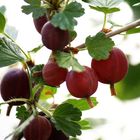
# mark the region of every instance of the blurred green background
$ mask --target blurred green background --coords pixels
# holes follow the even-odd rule
[[[127,75],[124,80],[120,81],[122,82],[117,83],[115,87],[116,87],[117,93],[117,97],[123,100],[136,99],[134,98],[140,97],[140,61],[139,59],[139,64],[135,65],[130,64],[129,66],[129,70]],[[140,6],[132,6],[135,4],[140,2],[140,0],[125,0],[130,6],[131,7],[133,12],[133,16],[134,20],[136,20],[140,18]],[[135,47],[137,47],[136,45]]]

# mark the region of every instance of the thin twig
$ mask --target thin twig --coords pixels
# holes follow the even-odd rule
[[[120,28],[120,29],[110,32],[106,34],[107,37],[111,37],[121,33],[129,30],[134,28],[138,26],[140,26],[140,19],[138,20],[133,22],[125,26]]]
[[[138,26],[140,26],[140,19],[138,20],[137,20],[122,27],[114,31],[112,31],[106,34],[106,37],[111,37],[121,33],[129,30],[134,28]],[[84,43],[80,45],[75,48],[85,48],[85,44]]]

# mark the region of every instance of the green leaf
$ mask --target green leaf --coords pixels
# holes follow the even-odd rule
[[[0,33],[3,33],[4,31],[5,26],[6,24],[6,20],[3,14],[0,12]]]
[[[62,51],[57,51],[55,54],[55,56],[57,63],[60,67],[67,68],[72,67],[73,70],[76,71],[80,72],[84,70],[84,67],[80,65],[78,61],[74,56],[69,53],[61,52]]]
[[[40,5],[41,4],[41,0],[24,0],[26,3],[34,5]]]
[[[26,106],[18,106],[16,109],[17,113],[16,111],[16,118],[17,118],[23,121],[27,119],[30,115],[30,114],[25,107]]]
[[[140,2],[139,2],[137,3],[136,3],[133,5],[131,6],[135,7],[140,6]]]
[[[82,130],[85,130],[92,129],[92,127],[89,121],[85,119],[83,120],[82,120],[78,122],[81,127]]]
[[[40,100],[45,100],[52,97],[53,95],[57,93],[57,88],[56,87],[52,87],[47,85],[44,85],[44,87],[40,95],[40,99],[39,97]]]
[[[34,19],[39,18],[39,17],[44,15],[46,13],[46,9],[43,7],[41,7],[41,0],[26,0],[24,1],[28,3],[28,5],[25,5],[20,8],[22,8],[22,12],[26,14],[28,14],[32,13],[32,15]]]
[[[6,9],[6,7],[4,6],[0,6],[0,14],[1,12],[4,16]]]
[[[64,102],[71,104],[75,107],[81,109],[79,110],[83,111],[91,109],[89,106],[89,105],[86,100],[87,99],[69,99]],[[98,103],[95,97],[90,97],[90,98],[93,103],[95,107]]]
[[[80,140],[77,138],[73,137],[71,138],[69,139],[71,140]]]
[[[73,31],[69,31],[70,41],[73,41],[77,36],[77,35],[76,31],[72,30]]]
[[[39,17],[43,16],[46,11],[47,10],[39,6],[29,5],[25,5],[27,6],[22,6],[22,12],[28,15],[28,14],[32,13],[32,17],[35,19],[39,18]]]
[[[92,5],[100,7],[106,7],[111,8],[116,6],[125,0],[92,0],[91,4],[92,2]]]
[[[94,36],[92,37],[90,36],[86,38],[86,42],[85,44],[91,57],[92,57],[97,60],[104,60],[108,58],[110,53],[110,52],[115,44],[114,43],[111,38],[106,37],[104,33],[100,32],[98,33]]]
[[[64,10],[58,13],[57,13],[52,17],[51,22],[55,27],[58,27],[63,30],[73,30],[75,25],[77,25],[77,23],[75,19],[77,17],[79,17],[83,15],[84,13],[84,9],[83,9],[81,4],[75,1],[76,2],[72,2],[66,6]]]
[[[39,45],[38,47],[31,49],[33,50],[27,51],[30,53],[37,53],[41,48],[42,50],[43,45]]]
[[[75,137],[77,135],[81,135],[81,130],[80,130],[81,128],[79,124],[78,125],[77,121],[80,121],[82,113],[81,112],[77,107],[76,109],[73,105],[66,103],[62,103],[64,104],[59,105],[56,109],[53,114],[53,118],[52,120],[55,125],[55,128],[56,126],[57,130],[61,130],[62,131],[67,135]]]
[[[84,120],[88,122],[90,127],[92,128],[96,128],[103,125],[107,123],[107,120],[103,118],[85,118]]]
[[[90,3],[94,0],[83,0],[81,1],[88,3]]]
[[[41,73],[44,66],[44,64],[35,65],[34,67],[32,67],[31,72],[32,73],[32,81],[37,84],[44,84],[44,81],[42,77],[42,75]],[[36,74],[38,75],[36,76]],[[37,73],[38,73],[38,74]]]
[[[6,37],[2,37],[1,39],[0,37],[0,67],[2,67],[10,65],[20,61],[21,63],[24,59],[23,55],[22,55],[20,50],[19,49],[17,45],[10,40],[5,38]]]
[[[138,78],[140,71],[140,64],[136,65],[129,65],[128,73],[127,74],[125,78],[115,85],[115,88],[117,93],[117,97],[122,100],[133,100],[131,99],[139,98],[140,96],[140,78]]]
[[[102,12],[106,14],[108,14],[120,11],[120,9],[115,7],[111,8],[106,7],[102,7],[96,6],[98,7],[92,6],[90,6],[90,8],[100,12]]]
[[[134,28],[127,31],[126,34],[133,34],[140,33],[140,27],[138,28]]]

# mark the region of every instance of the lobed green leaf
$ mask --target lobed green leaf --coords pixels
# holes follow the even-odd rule
[[[125,0],[92,0],[91,4],[95,6],[102,7],[106,7],[111,8],[116,6]]]
[[[28,15],[28,14],[32,13],[32,17],[35,19],[36,19],[44,15],[46,11],[47,10],[42,7],[34,5],[25,5],[27,6],[22,6],[22,12]]]
[[[84,70],[84,67],[80,65],[78,61],[74,56],[69,53],[67,53],[58,51],[55,53],[55,57],[57,62],[57,64],[61,67],[69,69],[67,68],[72,67],[73,70],[76,71],[80,72]]]
[[[106,35],[104,33],[100,32],[98,33],[94,36],[92,37],[90,36],[86,38],[86,42],[85,44],[88,50],[88,52],[90,55],[92,57],[97,60],[104,60],[108,58],[110,53],[110,52],[115,44],[114,43],[111,38],[106,37]]]
[[[40,5],[41,4],[41,0],[23,0],[27,3],[33,5]]]
[[[30,115],[30,114],[25,107],[26,106],[18,106],[16,109],[17,113],[16,111],[16,118],[17,118],[23,121],[27,119]]]
[[[62,103],[64,104],[59,105],[56,109],[53,114],[53,118],[52,120],[55,125],[55,126],[57,129],[62,131],[67,135],[75,137],[76,135],[80,135],[81,134],[81,130],[80,130],[81,128],[79,124],[78,125],[77,121],[80,121],[82,113],[81,112],[77,107],[76,109],[73,105],[66,103]]]
[[[22,8],[22,12],[26,14],[31,14],[31,12],[34,19],[40,18],[39,17],[44,15],[46,13],[46,9],[43,7],[41,7],[41,0],[24,0],[27,4],[28,2],[28,5],[24,5],[20,8]]]
[[[120,9],[115,7],[111,8],[106,7],[102,7],[96,6],[98,7],[92,6],[90,6],[90,8],[100,12],[102,12],[106,14],[108,14],[120,11]]]
[[[82,120],[78,122],[81,127],[82,130],[85,130],[92,129],[92,127],[89,121],[85,119],[83,120]]]
[[[86,100],[87,99],[69,99],[64,102],[67,103],[71,104],[75,107],[81,109],[79,110],[83,111],[91,109],[89,106],[89,105]],[[90,97],[90,98],[94,105],[95,107],[98,103],[98,102],[95,97]]]
[[[64,10],[58,13],[57,13],[52,17],[51,22],[55,27],[58,27],[63,30],[73,30],[75,25],[77,25],[77,23],[75,19],[77,17],[79,17],[83,15],[84,13],[84,9],[83,9],[81,4],[75,1],[76,2],[72,2],[66,6]]]

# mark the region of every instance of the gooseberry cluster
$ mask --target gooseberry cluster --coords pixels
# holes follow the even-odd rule
[[[37,107],[41,91],[44,85],[52,87],[60,87],[63,82],[66,82],[66,86],[71,95],[77,98],[86,99],[90,107],[94,107],[94,105],[90,98],[96,91],[98,87],[98,82],[110,85],[111,95],[116,95],[114,84],[120,81],[124,78],[127,73],[128,69],[128,64],[127,59],[124,53],[120,49],[115,47],[110,50],[108,58],[99,60],[93,57],[91,62],[91,66],[82,66],[76,61],[80,65],[80,69],[73,69],[73,61],[71,61],[71,67],[63,67],[58,61],[56,54],[61,52],[72,56],[71,59],[75,60],[74,55],[78,53],[81,50],[77,47],[75,48],[70,45],[73,38],[69,30],[58,27],[54,25],[51,21],[53,15],[53,11],[50,15],[49,10],[44,15],[33,19],[33,22],[36,29],[41,36],[43,46],[50,50],[51,50],[51,54],[46,64],[42,67],[40,71],[34,72],[32,71],[36,65],[31,58],[25,62],[22,62],[24,66],[20,69],[13,69],[7,72],[2,79],[0,88],[1,96],[5,102],[9,104],[7,115],[10,115],[10,109],[14,106],[18,106],[27,103],[27,108],[30,115],[34,112],[35,116],[31,121],[23,130],[22,135],[26,140],[68,140],[70,136],[60,130],[55,126],[55,122],[50,116],[46,116],[47,112],[43,112],[44,108],[40,107],[41,112],[37,111],[36,108]],[[42,79],[43,84],[37,83],[32,79],[35,77],[43,78]],[[60,8],[58,2],[54,1],[55,4],[58,4],[55,10],[57,11]],[[55,110],[58,105],[53,104],[53,106],[50,110],[53,108]],[[103,28],[101,32],[107,33],[103,31],[111,31]],[[20,121],[23,123],[23,120]],[[38,89],[38,85],[40,86]],[[34,95],[32,94],[34,91]]]
[[[116,95],[114,88],[114,83],[118,82],[124,78],[128,70],[128,64],[127,59],[124,53],[119,49],[115,47],[111,50],[111,51],[108,59],[104,60],[100,60],[92,59],[91,66],[91,68],[84,66],[84,70],[81,72],[79,72],[72,70],[68,72],[68,69],[63,68],[58,65],[56,59],[55,61],[55,56],[52,57],[44,67],[42,71],[42,75],[44,80],[48,85],[53,86],[58,86],[66,80],[66,84],[69,91],[74,97],[81,98],[89,98],[96,90],[98,86],[98,81],[106,84],[110,84],[112,95]],[[64,51],[66,47],[67,44],[70,43],[70,39],[69,32],[55,27],[48,21],[46,16],[46,20],[44,20],[44,16],[35,20],[34,21],[34,22],[36,29],[39,33],[41,33],[43,45],[54,52],[52,54],[56,51]]]

